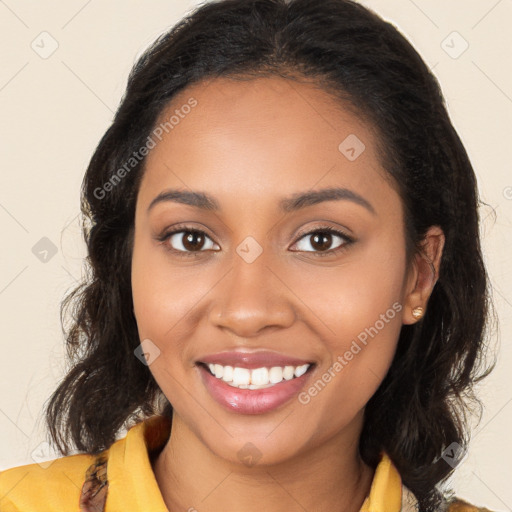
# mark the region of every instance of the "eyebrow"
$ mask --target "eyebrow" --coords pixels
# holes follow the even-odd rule
[[[279,207],[284,212],[291,212],[326,201],[343,200],[349,200],[365,208],[375,216],[376,212],[372,205],[364,198],[352,190],[344,188],[335,187],[302,193],[296,193],[279,201]],[[189,205],[201,209],[211,211],[218,211],[221,209],[217,200],[213,197],[205,193],[196,191],[186,191],[173,189],[169,189],[162,192],[152,200],[148,208],[148,213],[156,204],[169,201]]]

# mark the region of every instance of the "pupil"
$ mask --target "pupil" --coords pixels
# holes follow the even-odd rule
[[[184,247],[188,250],[194,250],[200,248],[201,248],[203,242],[204,242],[203,238],[201,234],[196,232],[190,232],[186,235],[185,240],[184,244],[183,242]]]
[[[329,248],[331,242],[330,239],[332,235],[326,233],[322,233],[320,234],[315,234],[313,237],[313,242],[312,244],[315,249],[320,250],[325,250]]]

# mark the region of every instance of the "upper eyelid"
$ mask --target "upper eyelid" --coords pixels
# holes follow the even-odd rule
[[[300,231],[295,237],[294,245],[303,238],[311,235],[317,232],[321,232],[324,230],[344,239],[346,244],[355,241],[353,237],[345,233],[343,229],[325,225],[312,228],[304,231]],[[169,231],[165,231],[161,237],[158,237],[166,240],[175,235],[180,233],[193,232],[198,232],[208,237],[215,245],[220,245],[203,229],[185,225],[183,226],[178,225]],[[199,251],[177,251],[180,252],[206,252],[201,250]],[[331,250],[323,252],[329,252]],[[312,250],[307,252],[313,252]]]
[[[324,226],[319,226],[315,228],[304,230],[306,231],[299,231],[296,236],[297,240],[298,240],[307,235],[310,235],[314,233],[323,231],[330,232],[337,235],[352,241],[353,237],[348,234],[341,228],[337,228],[330,226],[326,225]]]

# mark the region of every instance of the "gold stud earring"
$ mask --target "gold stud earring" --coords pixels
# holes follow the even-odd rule
[[[420,319],[423,315],[424,311],[423,307],[419,306],[417,307],[416,307],[412,310],[412,314],[415,319]]]

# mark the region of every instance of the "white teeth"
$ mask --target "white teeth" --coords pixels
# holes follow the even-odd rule
[[[223,376],[224,367],[222,365],[216,364],[214,366],[214,373],[217,378],[222,378]]]
[[[273,367],[270,369],[269,376],[269,382],[275,384],[281,382],[283,379],[283,371],[281,367]]]
[[[233,371],[233,383],[235,386],[246,385],[250,384],[250,379],[251,377],[250,370],[249,370],[245,368],[235,367]]]
[[[285,380],[289,380],[304,375],[310,366],[310,363],[295,367],[293,366],[277,367],[279,366],[269,368],[263,367],[250,370],[242,367],[223,366],[219,364],[208,364],[211,373],[217,378],[222,380],[231,386],[243,389],[249,389],[254,390],[268,388]]]
[[[270,387],[271,387],[274,385],[269,383],[269,384],[264,385],[260,385],[250,384],[248,387],[248,389],[254,390],[257,389],[262,389]]]
[[[296,367],[295,372],[294,372],[296,377],[299,377],[306,373],[307,370],[309,366],[309,364],[304,364],[304,365]]]
[[[251,384],[257,385],[258,386],[265,385],[269,383],[269,373],[268,369],[263,367],[264,368],[260,368],[252,370],[251,375]]]
[[[223,375],[222,379],[227,382],[231,382],[233,379],[233,367],[231,366],[225,366],[224,368]]]
[[[294,376],[294,367],[292,366],[285,366],[283,372],[283,378],[286,380],[291,380]]]

